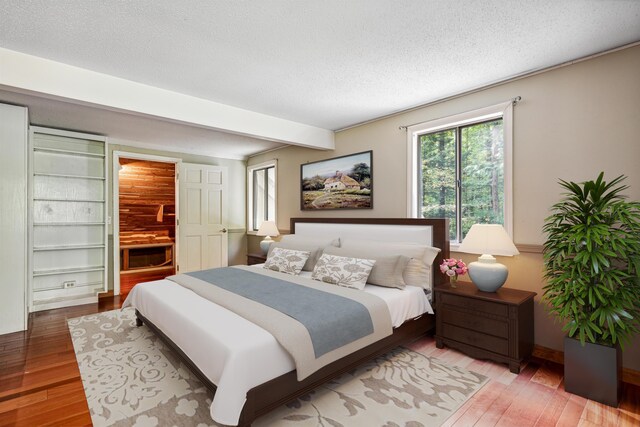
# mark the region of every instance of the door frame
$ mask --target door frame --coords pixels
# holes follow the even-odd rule
[[[177,158],[123,151],[113,151],[112,174],[112,192],[113,208],[112,212],[113,236],[113,273],[114,295],[120,295],[120,256],[119,225],[120,221],[119,214],[119,162],[120,158],[152,161],[166,163],[173,163],[175,166],[175,226],[176,227],[175,236],[174,256],[176,260],[178,259],[179,245],[178,239],[179,233],[179,187],[178,182],[179,166],[183,159]]]

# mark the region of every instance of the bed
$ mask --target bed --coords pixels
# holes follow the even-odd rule
[[[122,306],[135,306],[138,325],[145,324],[175,350],[198,377],[214,394],[211,410],[212,419],[221,424],[245,426],[251,424],[256,418],[379,355],[432,331],[435,323],[432,313],[429,289],[409,285],[404,290],[370,285],[365,286],[364,292],[381,299],[388,308],[393,328],[391,334],[343,356],[301,379],[292,357],[269,332],[224,307],[220,306],[169,280],[161,280],[137,285]],[[290,233],[301,238],[336,237],[348,248],[348,242],[372,242],[393,249],[396,244],[427,245],[440,249],[431,262],[436,266],[449,256],[448,225],[445,219],[345,219],[291,218]],[[438,270],[432,267],[429,288],[446,280],[443,275],[433,273]],[[318,282],[303,277],[312,274],[303,272],[301,281]],[[244,267],[255,272],[260,266]]]

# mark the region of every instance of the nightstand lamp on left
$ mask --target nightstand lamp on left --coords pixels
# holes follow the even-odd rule
[[[477,286],[479,290],[487,292],[496,292],[506,281],[508,274],[508,270],[506,266],[497,262],[493,255],[506,256],[520,255],[511,238],[500,224],[474,224],[465,237],[459,247],[458,251],[467,253],[480,254],[478,261],[470,263],[468,267],[469,275],[473,283]]]
[[[271,237],[275,237],[279,235],[279,231],[274,221],[263,221],[258,230],[256,235],[261,236],[266,236],[260,243],[260,247],[264,255],[266,255],[268,251],[270,246],[274,241]]]

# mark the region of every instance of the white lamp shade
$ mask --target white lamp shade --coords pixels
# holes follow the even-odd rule
[[[519,252],[502,226],[498,224],[474,224],[469,231],[457,251],[468,253],[482,254],[477,261],[469,264],[468,269],[469,275],[472,281],[481,291],[488,292],[496,292],[506,281],[508,274],[508,270],[506,266],[496,262],[496,259],[491,255],[508,256],[518,255]]]
[[[460,252],[478,254],[488,254],[502,256],[510,256],[519,255],[519,252],[509,236],[504,229],[502,225],[496,224],[474,224],[469,231],[457,250]]]
[[[274,221],[263,221],[258,230],[256,234],[259,236],[277,236],[279,235],[279,231]]]

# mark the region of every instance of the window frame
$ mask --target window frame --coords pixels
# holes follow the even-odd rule
[[[272,167],[274,168],[274,220],[277,225],[277,207],[278,201],[277,196],[278,172],[277,161],[276,159],[253,165],[247,166],[247,234],[256,236],[257,230],[254,230],[254,218],[255,214],[254,209],[254,172],[261,170],[265,170]]]
[[[486,121],[499,118],[503,118],[504,170],[504,228],[513,240],[513,105],[513,101],[494,105],[417,124],[407,127],[407,218],[420,218],[419,191],[421,190],[420,175],[420,158],[418,154],[419,136],[424,134]],[[451,250],[456,250],[461,242],[451,241],[450,246]],[[459,162],[456,167],[460,167]]]

